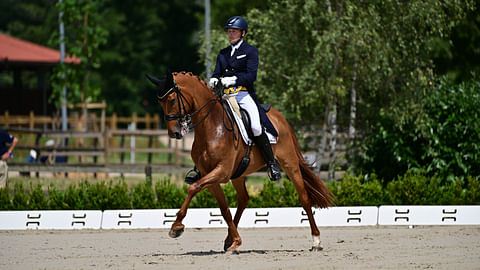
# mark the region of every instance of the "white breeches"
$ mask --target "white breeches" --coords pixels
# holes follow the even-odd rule
[[[233,94],[239,106],[247,111],[250,117],[251,125],[252,132],[254,136],[260,136],[262,133],[262,129],[260,121],[260,116],[258,110],[258,108],[255,102],[252,98],[247,91],[240,91],[235,94]]]

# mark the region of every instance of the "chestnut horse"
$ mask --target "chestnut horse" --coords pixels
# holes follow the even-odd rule
[[[254,172],[264,167],[265,163],[260,151],[254,146],[251,152],[251,160],[249,165],[242,175],[231,181],[237,193],[238,206],[233,220],[220,184],[228,183],[245,154],[248,146],[239,138],[238,128],[229,121],[221,103],[222,99],[212,91],[201,78],[188,72],[167,73],[166,78],[161,80],[147,74],[148,79],[157,86],[159,102],[163,109],[170,138],[181,139],[188,131],[189,127],[194,127],[194,139],[191,152],[191,156],[202,178],[188,186],[188,192],[168,235],[174,238],[181,236],[185,227],[182,222],[186,215],[189,204],[197,193],[206,188],[213,194],[219,206],[222,215],[228,226],[228,234],[224,243],[224,251],[239,254],[238,247],[243,243],[237,229],[240,219],[249,199],[245,184],[245,176]],[[324,208],[333,205],[333,196],[323,181],[314,174],[302,156],[296,137],[292,129],[280,112],[272,108],[267,114],[279,134],[277,138],[277,143],[272,145],[275,156],[283,170],[292,182],[298,193],[301,204],[307,214],[310,225],[313,241],[312,250],[317,251],[322,249],[320,245],[320,232],[316,225],[312,212],[312,207]]]

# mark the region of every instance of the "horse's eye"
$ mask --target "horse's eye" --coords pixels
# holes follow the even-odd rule
[[[169,102],[169,106],[172,107],[175,105],[176,101],[175,99],[171,99]]]

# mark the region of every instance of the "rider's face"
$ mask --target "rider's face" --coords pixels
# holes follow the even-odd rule
[[[238,29],[228,29],[227,32],[228,37],[229,41],[233,46],[235,44],[241,39],[242,35],[242,30]]]

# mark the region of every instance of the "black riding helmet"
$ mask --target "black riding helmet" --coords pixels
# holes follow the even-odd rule
[[[246,20],[243,17],[239,16],[233,16],[227,20],[227,22],[224,28],[225,30],[230,29],[236,29],[245,30],[246,33],[248,30],[248,24]]]

